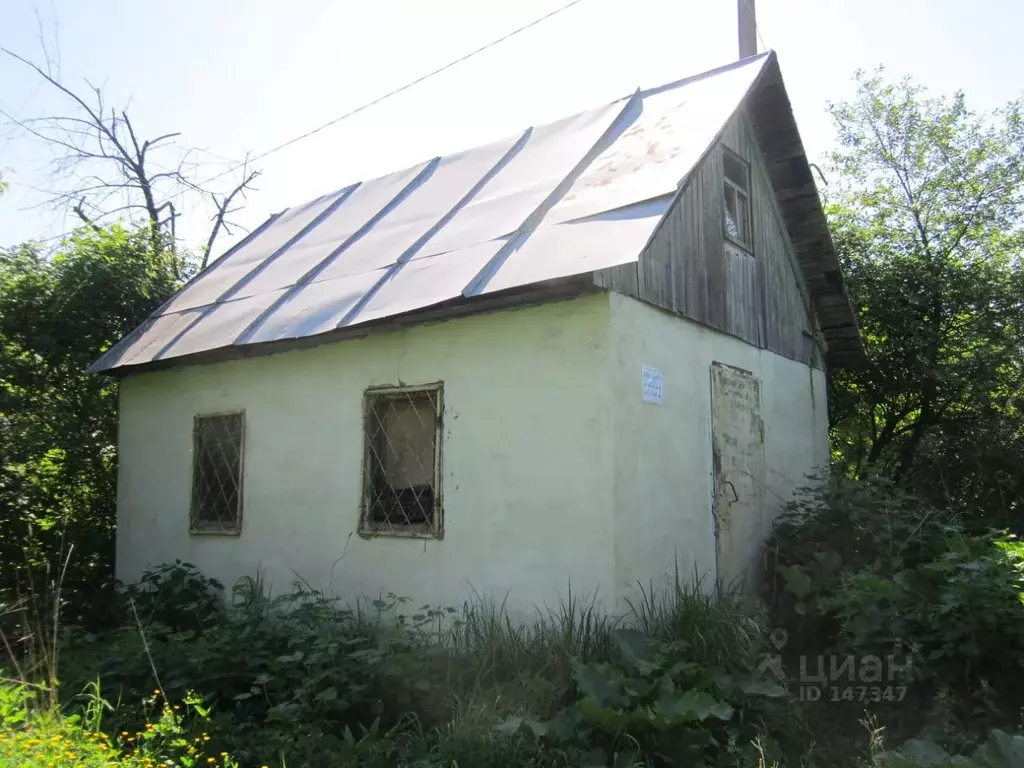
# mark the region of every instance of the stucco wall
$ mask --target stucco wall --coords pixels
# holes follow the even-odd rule
[[[696,323],[683,321],[664,311],[622,295],[611,293],[610,357],[613,412],[612,440],[615,470],[615,581],[620,609],[626,598],[636,598],[635,584],[663,586],[677,563],[683,577],[706,576],[712,584],[715,578],[715,547],[711,503],[713,494],[710,366],[715,360],[750,371],[761,380],[761,417],[764,422],[765,512],[758,535],[763,539],[769,532],[775,514],[814,467],[828,464],[825,373]],[[663,373],[663,405],[642,401],[641,367],[653,366]]]
[[[607,385],[609,296],[601,294],[575,300],[473,317],[265,357],[128,377],[121,389],[118,557],[118,577],[133,580],[147,567],[181,557],[228,584],[260,569],[275,592],[288,591],[297,574],[312,584],[347,598],[393,592],[424,604],[459,605],[472,589],[501,599],[514,583],[507,605],[516,612],[555,601],[572,582],[573,591],[595,590],[611,595],[614,582],[610,392]],[[444,382],[444,540],[380,538],[365,540],[356,535],[363,442],[361,397],[368,386]],[[239,537],[189,535],[188,528],[193,414],[239,410],[246,411],[243,530]]]
[[[147,567],[181,557],[228,584],[259,570],[276,593],[288,590],[297,577],[344,598],[394,592],[420,604],[460,605],[472,592],[504,600],[513,613],[527,613],[566,594],[570,582],[575,593],[593,592],[620,611],[638,583],[663,585],[677,562],[684,577],[715,573],[712,497],[710,366],[715,360],[752,371],[761,381],[761,414],[765,428],[765,500],[769,508],[757,536],[767,535],[772,516],[812,467],[828,462],[824,373],[612,292],[544,306],[488,314],[265,357],[128,377],[121,389],[118,577],[133,580]],[[444,381],[444,540],[361,538],[357,534],[362,452],[362,394],[368,386],[424,383]],[[246,411],[243,530],[238,538],[188,534],[193,414],[238,410]],[[664,404],[642,402],[642,365],[656,366],[664,376]]]

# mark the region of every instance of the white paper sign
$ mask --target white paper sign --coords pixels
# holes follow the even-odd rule
[[[647,366],[642,366],[642,385],[643,401],[656,404],[663,404],[663,376],[659,369]]]

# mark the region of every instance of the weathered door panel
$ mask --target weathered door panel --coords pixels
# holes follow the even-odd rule
[[[764,514],[764,433],[760,402],[760,380],[748,372],[716,361],[711,367],[712,451],[714,482],[713,512],[715,528],[717,576],[726,586],[741,580],[747,592],[755,590],[759,575],[760,553],[765,533]]]

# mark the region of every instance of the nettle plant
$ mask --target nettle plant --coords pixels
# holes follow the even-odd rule
[[[626,627],[611,632],[618,653],[610,662],[586,663],[574,657],[571,672],[580,698],[548,721],[512,717],[499,727],[506,733],[525,732],[550,743],[567,742],[590,745],[604,764],[633,765],[639,762],[667,766],[724,766],[756,764],[766,751],[776,753],[780,750],[766,732],[764,707],[772,700],[790,701],[787,689],[757,669],[723,670],[696,663],[689,642],[660,640]]]
[[[124,600],[130,603],[131,618],[136,618],[146,626],[156,623],[176,632],[190,631],[198,632],[224,622],[225,608],[223,597],[224,585],[214,578],[206,577],[191,563],[176,560],[145,571],[137,584],[126,584],[122,590]]]

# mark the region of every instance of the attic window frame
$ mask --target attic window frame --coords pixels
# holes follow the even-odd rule
[[[193,417],[192,452],[190,483],[189,530],[190,535],[208,535],[239,536],[242,530],[244,499],[246,424],[244,408],[239,410],[208,413],[196,413]],[[203,423],[212,419],[238,418],[238,444],[233,448],[237,453],[237,478],[230,479],[237,484],[234,515],[232,520],[214,520],[203,518],[197,502],[199,475],[200,469],[198,465],[204,452],[202,444]]]
[[[363,452],[362,485],[358,531],[363,538],[390,537],[429,539],[444,539],[444,523],[442,479],[443,453],[442,441],[444,404],[443,397],[443,381],[420,385],[371,387],[365,390],[363,400]],[[377,437],[382,436],[387,440],[380,409],[397,402],[414,402],[425,398],[432,404],[433,430],[433,464],[431,474],[431,508],[426,521],[400,523],[379,519],[375,512],[384,492],[397,490],[385,480],[385,488],[377,484],[383,470]]]
[[[748,253],[753,253],[752,223],[751,164],[740,155],[722,145],[722,158],[721,163],[723,183],[723,212],[722,225],[725,239]],[[733,236],[729,231],[727,214],[728,210],[728,197],[730,193],[735,197],[737,215],[739,220],[740,237]],[[727,171],[727,164],[730,160],[735,162],[743,169],[745,186],[742,186],[731,178]],[[743,202],[741,206],[741,197]]]

